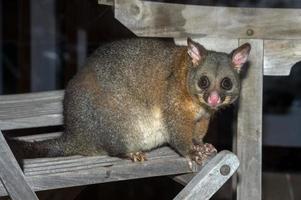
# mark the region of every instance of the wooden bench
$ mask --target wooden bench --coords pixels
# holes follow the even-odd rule
[[[9,194],[12,199],[32,199],[36,198],[32,190],[36,191],[91,184],[133,179],[159,176],[183,174],[193,172],[190,168],[186,159],[181,156],[168,147],[160,148],[148,153],[148,161],[141,163],[133,163],[132,161],[115,157],[101,156],[87,157],[81,156],[77,156],[50,158],[28,159],[24,160],[23,167],[24,176],[13,156],[1,133],[0,136],[0,142],[1,146],[0,157],[0,176],[3,184],[0,184],[0,197]],[[14,95],[6,95],[0,96],[0,124],[1,130],[8,130],[43,127],[62,125],[62,107],[63,91],[46,92]],[[237,158],[233,153],[226,151],[222,151],[206,164],[199,175],[195,177],[196,181],[191,183],[189,188],[194,188],[193,186],[200,184],[199,190],[201,189],[206,191],[205,199],[213,195],[222,185],[237,170],[239,163]],[[55,132],[17,137],[21,140],[34,141],[49,139],[60,136],[62,132]],[[196,194],[187,189],[175,199],[182,199],[194,194]],[[194,164],[194,172],[198,171],[202,168]],[[182,176],[174,177],[180,181],[185,182]]]
[[[235,8],[183,5],[134,0],[125,1],[121,0],[115,0],[114,4],[106,0],[105,3],[114,6],[115,12],[115,17],[131,30],[139,36],[164,37],[180,38],[182,36],[192,35],[207,48],[219,51],[230,51],[246,41],[252,44],[250,67],[243,83],[237,122],[237,133],[233,141],[233,145],[241,164],[238,175],[239,179],[237,186],[237,200],[261,200],[261,179],[262,113],[262,99],[263,75],[288,75],[293,64],[301,59],[301,17],[295,9],[271,9]],[[47,158],[28,160],[24,160],[24,175],[18,166],[1,133],[0,136],[0,169],[0,176],[3,183],[0,187],[0,196],[9,194],[12,199],[36,199],[35,195],[31,188],[35,191],[80,185],[147,177],[191,173],[186,160],[167,147],[150,152],[149,161],[142,164],[132,163],[127,160],[103,156],[93,157],[86,157],[76,156],[61,158]],[[50,92],[31,94],[0,96],[0,129],[4,130],[62,125],[62,108],[61,103],[63,96],[63,91]],[[232,174],[238,166],[238,161],[235,155],[226,151],[222,151],[205,165],[200,171],[175,199],[208,199]],[[22,138],[30,140],[45,139],[57,136],[61,133],[46,134]],[[175,179],[187,183],[187,176],[180,175]],[[180,44],[184,40],[176,38],[176,43]],[[230,165],[230,170],[226,167]]]

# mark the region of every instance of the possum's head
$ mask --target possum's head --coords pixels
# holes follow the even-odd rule
[[[240,78],[239,74],[242,68],[247,61],[251,48],[250,44],[246,43],[234,50],[229,54],[211,51],[206,50],[202,45],[188,38],[187,43],[188,45],[187,50],[190,60],[190,69],[188,75],[188,83],[191,95],[195,96],[201,104],[204,104],[212,109],[216,109],[233,103],[239,96],[240,92]]]

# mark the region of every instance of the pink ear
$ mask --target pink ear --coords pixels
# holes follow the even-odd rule
[[[205,57],[206,55],[206,50],[203,46],[198,43],[193,41],[191,38],[187,38],[187,43],[188,47],[187,52],[188,53],[192,60],[193,65],[197,65],[200,64]]]
[[[251,49],[251,45],[248,43],[246,43],[244,44],[233,51],[232,56],[232,62],[234,66],[235,69],[239,72],[244,64],[247,62],[249,54]]]

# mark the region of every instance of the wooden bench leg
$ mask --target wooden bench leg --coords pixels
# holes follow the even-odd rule
[[[192,200],[196,199],[201,200],[208,200],[213,194],[217,192],[220,187],[232,176],[239,166],[239,161],[236,155],[228,151],[224,150],[219,153],[206,164],[201,170],[173,200]]]
[[[238,114],[237,130],[236,141],[237,155],[241,163],[238,173],[237,196],[237,200],[261,200],[261,192],[262,148],[262,98],[263,76],[263,40],[249,39],[243,39],[238,42],[241,44],[248,42],[251,44],[252,48],[250,55],[250,66],[247,75],[242,84],[242,89],[240,99],[240,104]]]
[[[0,178],[7,192],[12,200],[38,200],[38,199],[35,193],[26,181],[23,173],[17,162],[6,141],[1,131],[0,132]]]

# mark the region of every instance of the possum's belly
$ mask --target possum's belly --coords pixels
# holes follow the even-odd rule
[[[136,120],[134,121],[138,122],[135,125],[138,130],[139,130],[140,134],[139,133],[140,141],[136,143],[142,151],[149,150],[150,150],[159,146],[163,145],[163,144],[168,142],[168,135],[166,127],[164,123],[160,109],[155,108],[151,111],[144,117],[140,117]]]

